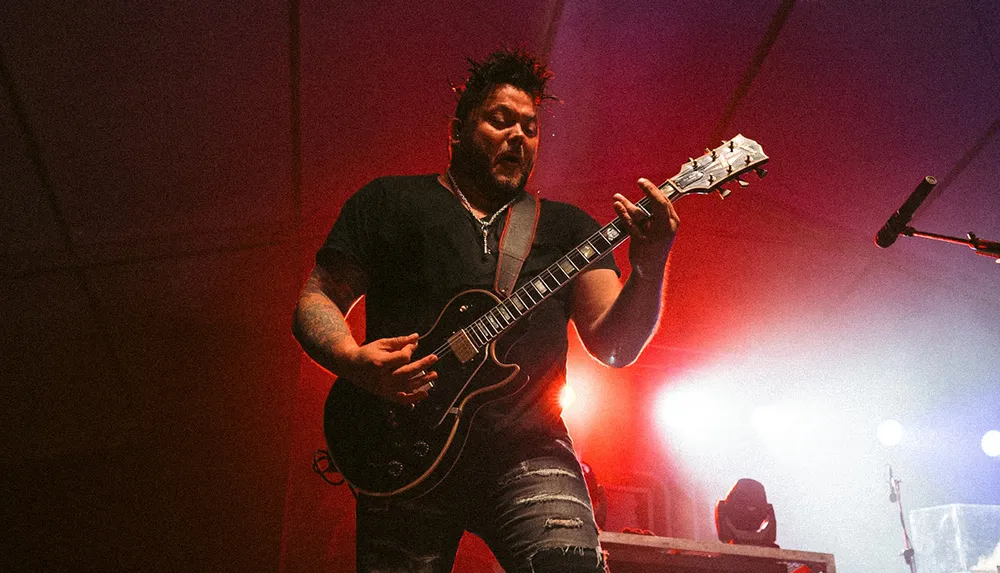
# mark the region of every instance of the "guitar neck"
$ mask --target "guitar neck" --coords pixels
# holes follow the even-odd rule
[[[528,281],[506,299],[450,339],[449,344],[463,360],[470,359],[481,349],[501,335],[522,317],[584,271],[624,242],[628,235],[627,223],[619,217],[609,223],[541,273]],[[724,199],[730,192],[721,186],[735,179],[742,188],[749,184],[738,178],[744,173],[753,170],[762,178],[767,172],[759,167],[769,160],[758,143],[739,135],[712,150],[707,148],[705,155],[688,161],[677,175],[658,187],[672,202],[687,194],[706,194],[717,190]],[[643,197],[636,205],[650,216],[649,197]]]
[[[627,224],[621,217],[617,217],[538,275],[528,281],[499,304],[463,330],[466,336],[476,347],[481,348],[493,341],[511,327],[521,318],[583,272],[623,243],[628,236]],[[683,195],[674,186],[673,182],[669,180],[659,187],[672,202]],[[634,204],[649,215],[649,197],[644,197]]]

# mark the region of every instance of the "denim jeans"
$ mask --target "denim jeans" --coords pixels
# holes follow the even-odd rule
[[[548,571],[581,572],[604,572],[605,568],[590,500],[580,466],[566,444],[561,442],[563,455],[556,451],[521,462],[501,472],[478,469],[456,469],[435,489],[420,498],[405,501],[359,496],[357,506],[357,566],[359,572],[447,573],[451,570],[458,545],[465,530],[483,538],[507,573],[542,573]]]

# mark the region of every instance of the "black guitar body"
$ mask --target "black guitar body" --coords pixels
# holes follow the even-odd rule
[[[449,348],[449,338],[498,304],[500,300],[488,291],[470,290],[457,295],[447,304],[432,329],[421,337],[413,360],[437,352],[440,360],[432,368],[439,374],[426,399],[412,407],[399,405],[371,394],[345,379],[337,379],[329,394],[324,409],[324,433],[329,451],[338,470],[355,489],[366,495],[418,497],[436,486],[452,468],[460,455],[475,412],[485,403],[511,394],[523,387],[525,380],[518,384],[511,384],[521,369],[516,365],[499,363],[494,353],[495,342],[484,347],[471,359],[461,362],[454,352],[440,350]]]

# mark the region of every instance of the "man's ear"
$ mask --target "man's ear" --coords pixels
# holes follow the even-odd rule
[[[451,119],[449,126],[449,143],[453,145],[459,143],[461,136],[461,132],[463,125],[463,121],[456,117]]]

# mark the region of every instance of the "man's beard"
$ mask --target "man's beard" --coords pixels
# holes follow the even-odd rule
[[[513,198],[526,187],[532,167],[531,163],[526,164],[522,163],[520,172],[517,177],[500,176],[494,173],[492,159],[481,148],[462,142],[453,149],[452,166],[473,180],[477,188],[489,197],[505,203]]]

